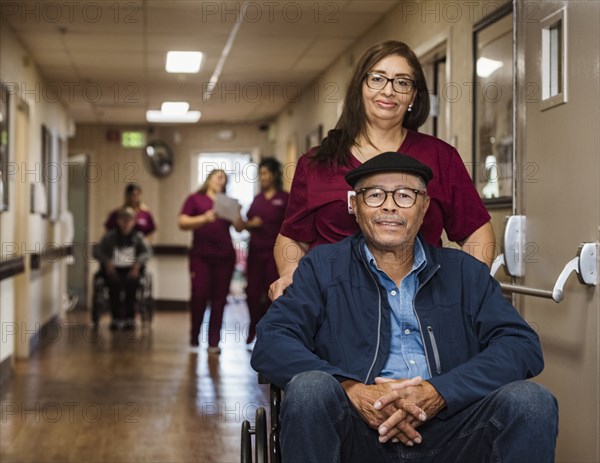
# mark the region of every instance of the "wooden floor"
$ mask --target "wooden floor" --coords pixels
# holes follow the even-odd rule
[[[0,459],[3,463],[16,462],[128,462],[186,463],[197,462],[239,462],[240,428],[243,419],[253,420],[257,406],[268,405],[268,389],[257,384],[256,375],[249,365],[250,354],[246,350],[243,332],[247,324],[246,303],[228,304],[224,321],[221,356],[208,356],[206,334],[199,349],[188,348],[188,313],[157,313],[151,327],[138,328],[135,332],[109,332],[106,317],[98,334],[89,328],[85,314],[72,313],[49,330],[43,346],[27,361],[17,362],[13,378],[3,387],[1,400]]]

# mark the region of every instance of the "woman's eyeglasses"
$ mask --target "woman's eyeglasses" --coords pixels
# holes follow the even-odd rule
[[[381,90],[386,86],[388,82],[392,82],[392,87],[395,92],[405,94],[410,93],[416,86],[416,82],[410,79],[403,77],[399,77],[389,78],[383,75],[376,73],[368,73],[366,76],[366,83],[369,88],[376,90]]]

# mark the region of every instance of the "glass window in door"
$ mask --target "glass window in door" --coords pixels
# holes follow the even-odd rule
[[[474,176],[477,188],[487,207],[510,206],[512,202],[513,180],[513,67],[512,10],[508,9],[503,17],[495,17],[474,30],[474,83],[473,87],[474,117],[473,137],[474,141]]]

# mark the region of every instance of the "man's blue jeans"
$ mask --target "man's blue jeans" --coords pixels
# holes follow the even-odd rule
[[[458,413],[445,419],[434,418],[417,428],[424,440],[411,448],[401,443],[379,443],[377,431],[368,427],[351,404],[339,382],[329,374],[317,370],[296,375],[286,387],[281,412],[281,450],[284,462],[408,462],[412,463],[431,462],[479,463],[483,462],[532,463],[550,463],[554,461],[555,444],[558,431],[558,409],[556,399],[543,386],[527,381],[520,381],[508,384]]]

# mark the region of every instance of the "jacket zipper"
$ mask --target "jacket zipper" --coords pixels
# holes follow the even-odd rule
[[[424,347],[427,362],[427,366],[430,377],[433,377],[431,370],[431,365],[428,352],[423,334],[423,328],[418,314],[416,310],[415,303],[416,297],[418,293],[425,284],[433,277],[434,273],[440,268],[439,263],[436,268],[432,270],[427,279],[420,284],[417,288],[413,297],[412,305],[414,314],[416,318],[420,328],[420,334],[422,342]],[[432,348],[434,352],[434,357],[436,364],[436,371],[439,375],[441,373],[441,369],[439,359],[439,354],[437,350],[437,345],[433,336],[433,331],[430,334],[430,339],[432,342]],[[428,331],[432,327],[428,326]]]
[[[433,329],[431,326],[427,326],[427,329],[432,346],[432,349],[434,354],[434,358],[436,366],[436,371],[438,375],[441,374],[441,368],[439,354],[434,334]]]
[[[377,357],[380,343],[381,329],[381,321],[382,317],[381,313],[382,309],[382,299],[380,290],[376,280],[372,273],[370,271],[366,262],[365,262],[361,251],[361,260],[367,271],[374,283],[378,294],[378,321],[377,340],[376,347],[373,360],[366,377],[364,381],[365,384],[368,383],[369,378],[373,370]]]

